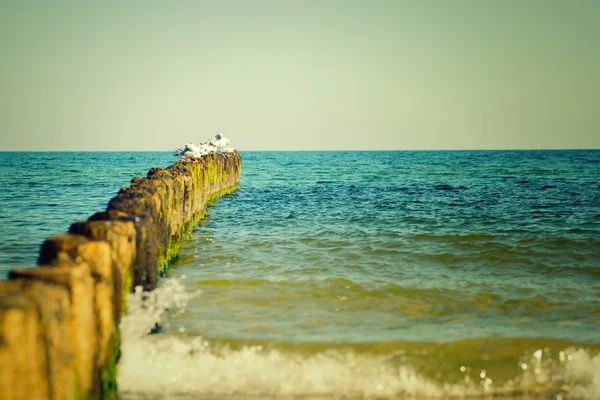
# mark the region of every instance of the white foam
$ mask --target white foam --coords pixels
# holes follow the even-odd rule
[[[450,387],[440,388],[416,374],[412,368],[402,367],[396,370],[383,366],[383,358],[364,356],[321,353],[308,357],[286,354],[273,350],[266,352],[259,347],[246,347],[240,350],[221,351],[215,354],[208,349],[208,342],[199,337],[188,342],[171,336],[157,341],[139,341],[134,344],[128,342],[123,350],[124,356],[119,367],[119,388],[124,392],[167,395],[182,393],[189,395],[243,395],[277,397],[316,396],[368,397],[377,396],[389,397],[400,393],[428,397],[441,397],[445,395],[464,395],[474,391],[464,387]]]
[[[600,399],[600,354],[592,355],[588,352],[582,349],[575,349],[571,348],[566,350],[566,362],[563,362],[564,366],[564,372],[563,376],[564,384],[568,387],[570,395],[575,398],[590,399]]]
[[[423,398],[459,397],[522,393],[524,387],[546,386],[557,393],[557,398],[600,399],[600,355],[593,355],[582,349],[565,349],[560,356],[560,363],[547,357],[542,349],[525,356],[522,361],[523,375],[502,387],[496,387],[491,377],[481,370],[479,381],[467,379],[457,383],[442,383],[423,377],[410,365],[393,366],[389,361],[394,355],[363,354],[346,351],[328,351],[306,355],[264,349],[260,346],[248,346],[240,349],[218,348],[202,337],[184,338],[168,334],[148,335],[157,322],[161,324],[170,313],[181,312],[193,294],[187,293],[176,279],[169,279],[158,289],[150,293],[136,292],[129,298],[129,314],[124,317],[121,325],[122,339],[122,356],[118,369],[119,389],[122,394],[156,398],[179,396],[190,398],[213,396],[252,396],[276,398],[280,397],[391,398],[401,395]]]

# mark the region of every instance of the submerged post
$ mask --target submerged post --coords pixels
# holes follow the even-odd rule
[[[136,285],[151,291],[177,255],[180,240],[190,234],[200,219],[205,216],[208,201],[236,190],[239,185],[242,161],[238,152],[208,154],[190,161],[180,161],[164,169],[152,168],[145,178],[134,178],[130,186],[122,189],[109,203],[106,211],[96,213],[86,221],[74,223],[67,234],[57,235],[46,240],[41,248],[37,268],[13,269],[7,281],[0,281],[0,363],[3,369],[0,379],[0,399],[35,399],[116,398],[116,366],[119,355],[119,339],[118,324],[126,306],[126,296]]]

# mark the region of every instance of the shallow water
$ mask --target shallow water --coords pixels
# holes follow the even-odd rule
[[[600,155],[600,151],[480,151],[476,152],[354,152],[242,153],[244,165],[240,190],[214,203],[191,239],[182,244],[180,256],[160,290],[142,302],[142,293],[132,297],[130,315],[123,320],[123,355],[119,368],[119,389],[124,399],[367,398],[439,397],[600,398]],[[91,157],[45,153],[32,165],[19,156],[8,163],[4,152],[0,181],[3,190],[1,268],[34,262],[42,239],[65,230],[69,224],[104,207],[110,198],[135,175],[144,175],[150,167],[167,165],[175,159],[167,153],[96,153]]]
[[[326,398],[393,398],[409,395],[423,398],[506,396],[554,398],[598,398],[600,394],[600,196],[600,151],[554,152],[399,152],[245,153],[241,190],[215,203],[191,239],[182,246],[179,260],[173,267],[169,287],[194,295],[162,319],[162,332],[125,342],[120,388],[125,395],[176,396],[183,398],[277,397]],[[133,370],[140,364],[146,365],[141,376]]]

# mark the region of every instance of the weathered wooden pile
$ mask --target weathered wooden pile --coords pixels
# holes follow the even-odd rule
[[[177,255],[179,239],[189,234],[200,219],[205,216],[207,201],[231,192],[238,188],[241,171],[241,156],[236,152],[226,154],[211,154],[192,162],[178,162],[165,169],[151,169],[146,178],[134,178],[129,187],[123,189],[109,203],[106,211],[96,213],[86,221],[73,223],[68,233],[48,238],[41,247],[37,268],[21,268],[11,271],[9,279],[0,283],[0,399],[95,399],[116,397],[116,366],[119,355],[119,337],[118,326],[121,316],[126,310],[126,295],[139,284],[146,290],[154,289],[160,276]]]

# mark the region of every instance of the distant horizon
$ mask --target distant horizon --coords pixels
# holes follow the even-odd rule
[[[252,150],[234,149],[239,152],[271,152],[275,153],[312,152],[442,152],[446,151],[451,152],[481,152],[504,151],[600,151],[600,148],[500,148],[498,149],[332,149],[311,149],[289,150]],[[175,150],[49,150],[45,151],[27,150],[0,150],[0,153],[163,153],[172,152]]]

